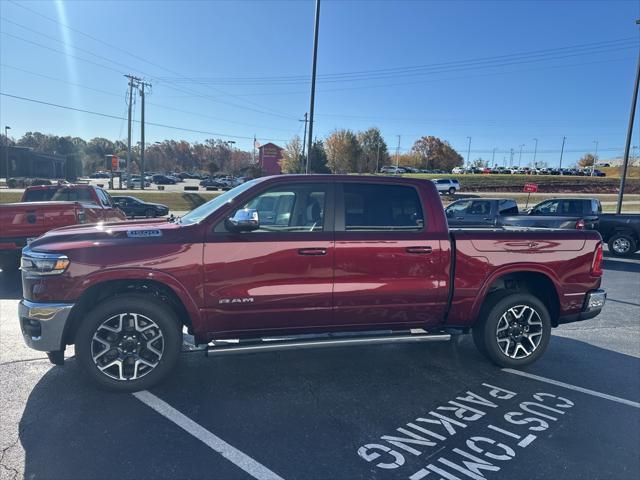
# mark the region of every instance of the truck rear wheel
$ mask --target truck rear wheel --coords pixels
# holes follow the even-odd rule
[[[77,361],[88,378],[99,386],[112,391],[127,392],[147,389],[163,380],[176,365],[181,348],[182,338],[177,319],[173,311],[161,302],[146,295],[127,294],[107,299],[91,310],[83,320],[76,334],[75,343]]]
[[[624,232],[620,232],[615,234],[610,238],[608,243],[609,251],[613,253],[614,255],[622,257],[632,255],[637,249],[637,244],[634,238],[631,234]]]
[[[494,363],[503,367],[521,367],[534,362],[543,354],[549,343],[551,332],[551,322],[547,307],[534,295],[527,293],[516,293],[495,298],[484,308],[480,318],[473,329],[473,337],[478,350]]]

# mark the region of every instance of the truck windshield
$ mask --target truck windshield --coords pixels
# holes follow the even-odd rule
[[[255,179],[244,183],[218,196],[189,212],[180,219],[180,223],[190,225],[201,221],[210,215],[220,207],[228,203],[232,203],[233,199],[256,184],[260,179]]]

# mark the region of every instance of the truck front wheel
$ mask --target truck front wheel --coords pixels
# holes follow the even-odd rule
[[[484,308],[478,321],[473,329],[474,342],[479,350],[494,363],[502,367],[520,367],[534,362],[543,354],[549,343],[551,332],[551,322],[547,307],[534,295],[527,293],[516,293],[505,296],[499,295]]]
[[[99,386],[113,391],[128,392],[147,389],[164,379],[176,365],[181,348],[182,338],[178,322],[174,312],[159,300],[146,295],[126,294],[108,299],[100,303],[86,315],[77,331],[75,341],[77,362],[88,378]]]

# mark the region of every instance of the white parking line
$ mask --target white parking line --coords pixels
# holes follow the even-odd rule
[[[640,403],[615,396],[603,393],[566,383],[521,371],[506,368],[502,368],[503,371],[509,373],[525,377],[543,382],[557,386],[591,395],[630,406],[640,408]]]
[[[193,436],[249,474],[253,477],[259,480],[282,480],[284,479],[255,460],[229,444],[189,418],[156,396],[147,391],[132,393],[139,400]]]

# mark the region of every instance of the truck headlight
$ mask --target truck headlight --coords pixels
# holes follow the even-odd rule
[[[43,253],[30,251],[25,248],[23,251],[21,259],[21,270],[32,275],[57,275],[65,272],[70,263],[69,258],[65,255],[50,253]]]

